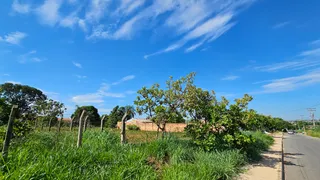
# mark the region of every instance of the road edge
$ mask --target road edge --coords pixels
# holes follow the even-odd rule
[[[284,133],[282,133],[281,148],[281,180],[285,180],[285,171],[284,156],[284,140],[283,142],[284,137]]]

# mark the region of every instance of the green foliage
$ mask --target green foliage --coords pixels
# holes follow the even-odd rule
[[[101,122],[100,115],[98,113],[98,109],[93,106],[80,106],[82,107],[77,107],[77,108],[74,113],[73,113],[71,117],[75,117],[75,118],[77,121],[80,117],[83,110],[86,110],[86,112],[89,117],[89,123],[94,126],[100,126]]]
[[[316,137],[320,138],[320,127],[319,126],[314,129],[308,130],[307,131],[307,135],[314,137]]]
[[[33,130],[32,129],[31,122],[29,121],[24,121],[15,119],[17,120],[14,121],[13,132],[13,137],[16,138],[24,137],[29,133]]]
[[[0,98],[0,126],[4,124],[7,124],[9,117],[10,113],[11,109],[10,111],[10,106],[7,104],[3,98]]]
[[[121,121],[124,115],[126,110],[125,111],[125,107],[121,107],[118,106],[114,107],[112,111],[111,110],[109,117],[108,115],[108,120],[104,121],[107,123],[105,123],[107,127],[112,128],[116,128],[117,122]],[[129,119],[133,118],[132,114],[128,116],[127,119]]]
[[[127,129],[129,130],[133,130],[138,131],[141,129],[137,126],[135,125],[127,125]]]
[[[82,148],[75,149],[76,133],[72,134],[63,132],[59,134],[45,132],[41,132],[30,134],[27,138],[21,139],[13,144],[6,163],[0,162],[0,179],[102,179],[161,179],[191,179],[210,179],[217,180],[232,179],[241,171],[241,167],[246,163],[245,158],[240,152],[236,150],[219,152],[205,152],[195,148],[186,141],[179,140],[170,136],[166,139],[140,144],[129,144],[122,146],[117,135],[107,132],[98,132],[88,131],[84,133]]]
[[[32,105],[36,103],[38,101],[43,101],[47,99],[46,95],[44,95],[42,91],[38,89],[26,85],[14,84],[10,83],[0,84],[0,98],[3,98],[7,104],[14,105],[18,105],[19,109],[19,114],[20,116],[24,114],[32,113]]]

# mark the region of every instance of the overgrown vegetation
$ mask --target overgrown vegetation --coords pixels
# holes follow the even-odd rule
[[[239,173],[242,167],[246,162],[246,158],[238,150],[232,150],[220,152],[206,152],[193,147],[187,140],[180,140],[171,136],[147,143],[120,145],[119,136],[113,133],[103,132],[88,131],[84,133],[84,140],[82,148],[79,149],[75,148],[76,136],[64,132],[59,134],[51,132],[39,132],[30,134],[27,138],[16,141],[13,145],[7,163],[1,162],[1,170],[0,179],[189,179],[191,176],[194,179],[231,179]]]
[[[320,127],[319,126],[313,129],[307,130],[306,133],[307,131],[307,135],[314,137],[316,137],[320,138]]]

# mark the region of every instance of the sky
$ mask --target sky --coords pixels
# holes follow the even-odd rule
[[[166,80],[171,76],[178,78],[193,72],[197,72],[195,84],[203,89],[215,91],[218,97],[224,96],[231,101],[248,93],[254,98],[249,107],[255,109],[260,113],[290,120],[300,119],[302,114],[304,119],[311,119],[306,108],[318,108],[314,117],[320,118],[320,0],[284,0],[280,1],[272,0],[73,0],[1,0],[0,13],[0,83],[10,82],[29,85],[40,89],[53,99],[64,103],[68,110],[65,116],[70,116],[76,105],[93,105],[98,108],[100,114],[108,113],[115,105],[132,105],[137,95],[136,93],[141,87],[159,83],[163,87]]]

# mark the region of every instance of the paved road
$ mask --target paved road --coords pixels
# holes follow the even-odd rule
[[[286,180],[320,180],[320,138],[314,138],[303,135],[298,134],[296,135],[285,135],[284,138],[285,166],[285,174]]]

